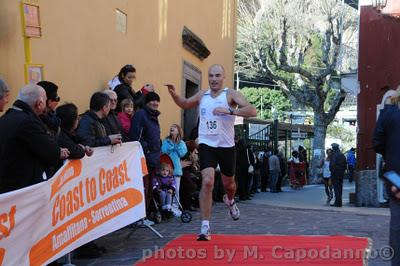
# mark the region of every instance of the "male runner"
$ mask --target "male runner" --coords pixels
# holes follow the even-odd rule
[[[219,165],[221,171],[223,184],[226,192],[223,198],[225,204],[228,206],[230,215],[233,220],[239,220],[240,212],[234,200],[234,196],[236,191],[236,186],[234,177],[235,171],[235,154],[234,127],[235,115],[246,117],[251,117],[256,116],[256,110],[244,97],[240,92],[223,87],[223,82],[225,78],[223,65],[215,64],[209,68],[208,75],[209,89],[200,91],[193,96],[187,99],[177,94],[173,85],[167,83],[168,90],[174,101],[178,106],[184,109],[194,108],[200,105],[199,142],[200,167],[202,176],[202,185],[200,194],[201,230],[197,240],[203,241],[207,241],[211,239],[209,222],[211,217],[212,197],[214,182],[215,168]]]

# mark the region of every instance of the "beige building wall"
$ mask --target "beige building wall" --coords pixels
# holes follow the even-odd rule
[[[87,110],[90,96],[95,91],[107,88],[107,81],[117,74],[120,68],[126,64],[133,64],[137,71],[137,79],[133,85],[136,91],[145,83],[153,83],[161,97],[160,111],[163,113],[160,117],[163,138],[166,134],[170,123],[181,123],[181,110],[175,106],[163,84],[174,83],[181,92],[183,83],[183,62],[187,61],[202,72],[201,87],[208,88],[207,69],[211,64],[220,63],[226,68],[226,87],[233,87],[233,63],[236,34],[236,0],[230,0],[78,0],[34,0],[40,7],[40,15],[42,31],[42,38],[30,38],[32,63],[44,64],[44,78],[60,85],[59,94],[63,101],[73,102],[77,104],[81,112]],[[15,0],[0,0],[0,76],[8,82],[12,89],[12,99],[14,100],[18,90],[24,83],[24,65],[25,61],[20,8],[20,3]],[[182,47],[182,32],[184,25],[201,38],[212,54],[202,61]],[[123,33],[116,30],[116,8],[127,14],[127,32]]]

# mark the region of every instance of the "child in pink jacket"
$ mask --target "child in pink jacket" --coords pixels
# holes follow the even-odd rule
[[[121,103],[121,109],[122,111],[118,113],[118,118],[122,126],[123,130],[126,135],[129,135],[129,133],[131,125],[131,120],[134,114],[134,105],[132,100],[128,98],[126,99],[124,99]]]

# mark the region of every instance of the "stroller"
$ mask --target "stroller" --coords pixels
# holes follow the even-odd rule
[[[153,197],[154,211],[155,212],[151,215],[153,219],[152,220],[156,223],[161,223],[164,217],[167,220],[171,218],[173,216],[179,217],[179,215],[174,215],[174,213],[169,211],[165,212],[161,212],[161,202],[156,200],[156,197]],[[176,205],[180,213],[180,218],[183,223],[187,223],[191,222],[192,218],[192,214],[189,212],[184,210],[175,192],[174,192],[172,196],[172,205]],[[162,154],[160,158],[161,163],[165,163],[168,164],[173,170],[173,163],[169,156],[165,154]]]

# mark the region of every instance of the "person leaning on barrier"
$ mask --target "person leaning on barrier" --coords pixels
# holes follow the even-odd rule
[[[90,156],[93,154],[93,150],[89,146],[85,146],[80,144],[75,134],[75,131],[77,127],[79,122],[78,109],[73,103],[67,103],[57,107],[56,112],[57,117],[60,119],[60,132],[58,138],[58,143],[60,147],[67,148],[70,153],[68,159],[79,159],[84,157],[85,155]],[[60,167],[62,166],[62,162],[60,162]]]
[[[106,130],[107,134],[107,135],[120,134],[122,137],[122,141],[125,142],[129,140],[127,136],[124,132],[121,124],[119,120],[116,112],[117,106],[117,94],[113,91],[109,89],[103,91],[103,94],[104,93],[109,96],[110,100],[110,110],[105,119],[102,119],[102,122]]]
[[[9,96],[10,92],[8,87],[6,83],[2,80],[0,78],[0,112],[3,112],[5,108],[9,101]]]
[[[56,138],[58,136],[60,129],[60,119],[56,115],[55,110],[60,100],[57,92],[58,90],[58,86],[52,82],[48,81],[41,81],[36,84],[45,89],[47,99],[46,102],[46,107],[44,113],[39,116],[42,121],[45,125],[49,133]]]
[[[46,94],[43,88],[37,85],[27,85],[20,90],[17,101],[15,101],[13,105],[0,119],[0,193],[3,193],[15,190],[41,182],[45,179],[50,177],[45,176],[45,172],[48,168],[53,167],[57,164],[59,160],[69,157],[69,151],[59,147],[53,137],[48,134],[44,125],[38,116],[43,113],[46,107]]]
[[[102,123],[102,119],[106,118],[110,110],[110,100],[109,96],[101,92],[96,92],[91,96],[90,103],[90,110],[83,114],[78,127],[76,133],[79,139],[80,143],[86,146],[93,147],[106,146],[112,144],[119,144],[122,142],[122,138],[120,134],[107,135],[106,129]]]

